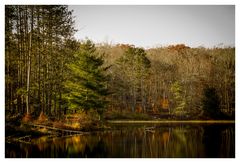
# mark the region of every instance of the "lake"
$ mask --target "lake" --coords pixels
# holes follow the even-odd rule
[[[5,143],[5,157],[8,158],[87,158],[165,158],[230,158],[235,157],[235,123],[231,124],[111,124],[111,130],[94,132],[82,135],[69,136],[65,137],[49,137],[45,136],[40,138],[31,140],[31,144],[21,143]]]

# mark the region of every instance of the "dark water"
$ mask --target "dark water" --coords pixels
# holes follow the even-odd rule
[[[38,139],[32,140],[31,144],[19,143],[5,143],[5,157],[13,158],[17,157],[58,158],[62,158],[75,157],[80,158],[84,157],[95,158],[143,158],[165,158],[194,157],[212,157],[216,158],[221,157],[235,157],[235,124],[202,125],[198,124],[190,125],[165,125],[161,124],[157,125],[113,125],[113,130],[109,131],[96,132],[94,133],[78,136],[64,137],[57,137],[51,138],[43,137]]]

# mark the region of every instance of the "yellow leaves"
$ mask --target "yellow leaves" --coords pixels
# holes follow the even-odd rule
[[[167,99],[163,99],[161,103],[162,108],[165,109],[169,109],[169,100]]]
[[[92,127],[93,124],[95,124],[95,122],[99,121],[99,115],[97,111],[93,109],[91,109],[87,111],[81,110],[79,110],[78,113],[67,115],[65,118],[65,126],[67,126],[69,128],[76,129],[80,130],[80,129]]]
[[[47,133],[49,131],[45,128],[41,128],[37,130],[42,133]]]
[[[75,122],[70,125],[65,125],[68,127],[75,129],[80,129],[80,123],[79,122]]]

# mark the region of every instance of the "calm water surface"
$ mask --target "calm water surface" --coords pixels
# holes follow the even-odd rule
[[[165,158],[194,157],[212,157],[216,158],[221,157],[235,157],[235,124],[202,125],[198,124],[191,125],[185,124],[179,124],[169,125],[165,124],[139,125],[134,124],[134,125],[127,124],[125,125],[112,125],[113,130],[90,133],[90,134],[67,137],[56,137],[52,138],[44,137],[32,140],[31,144],[19,143],[6,143],[5,148],[5,156],[12,158],[20,157],[53,158],[63,158],[74,157],[81,158],[85,157],[94,158],[154,158]]]

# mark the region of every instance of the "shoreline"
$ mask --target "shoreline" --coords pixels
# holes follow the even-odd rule
[[[140,123],[157,124],[161,124],[172,123],[170,124],[179,123],[183,123],[185,124],[190,123],[188,124],[193,123],[198,124],[196,123],[203,124],[235,124],[235,120],[108,120],[107,123],[116,124],[121,124],[121,123],[127,124],[134,123],[132,124]]]

